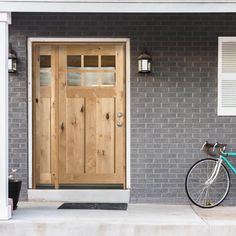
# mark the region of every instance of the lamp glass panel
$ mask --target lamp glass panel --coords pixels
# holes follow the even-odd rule
[[[17,63],[16,59],[13,59],[12,62],[12,69],[15,73],[17,69]]]
[[[142,71],[147,71],[148,69],[148,60],[147,59],[143,59],[142,62]]]
[[[13,60],[12,59],[8,59],[8,70],[12,71],[13,69]]]
[[[148,61],[148,71],[151,71],[151,61]]]
[[[138,68],[139,72],[142,72],[142,60],[139,60],[138,63]]]

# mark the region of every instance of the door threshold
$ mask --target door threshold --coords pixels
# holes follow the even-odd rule
[[[124,189],[123,184],[59,184],[59,188],[57,189],[88,189],[92,190],[99,189],[118,189],[122,190]],[[49,184],[37,184],[35,189],[55,189],[55,185]]]
[[[129,203],[130,195],[130,190],[128,189],[124,189],[120,190],[116,189],[104,189],[100,190],[96,189],[88,189],[90,190],[84,189],[57,189],[28,189],[28,200],[39,201],[51,201],[74,202],[87,202],[87,203],[91,202],[104,203],[104,202],[109,203]]]

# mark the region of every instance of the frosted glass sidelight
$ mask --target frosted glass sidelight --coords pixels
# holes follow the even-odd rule
[[[51,56],[49,55],[41,55],[40,58],[40,86],[50,86],[52,73],[51,72]]]

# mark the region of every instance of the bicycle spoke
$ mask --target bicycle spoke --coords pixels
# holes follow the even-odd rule
[[[196,190],[193,192],[191,192],[191,195],[195,195],[193,194],[197,195],[195,194],[199,195],[202,190],[203,189],[198,190],[200,189]]]
[[[199,195],[199,196],[196,201],[199,202],[201,198],[203,193],[205,190],[205,188],[203,188]]]

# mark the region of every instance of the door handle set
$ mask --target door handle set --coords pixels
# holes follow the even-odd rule
[[[123,125],[123,113],[122,112],[118,112],[117,115],[117,125],[118,127],[122,127]]]

